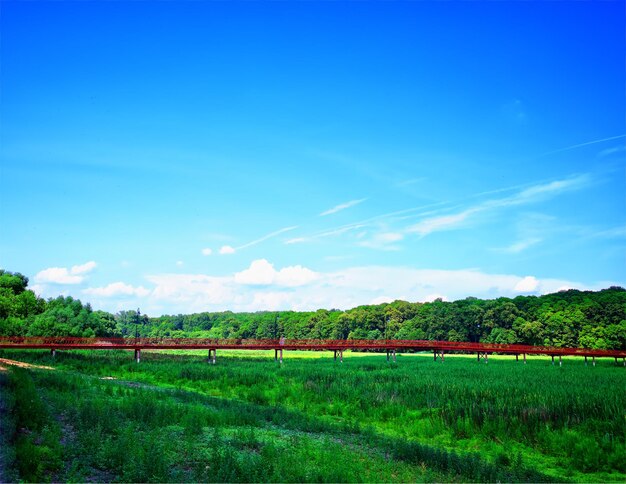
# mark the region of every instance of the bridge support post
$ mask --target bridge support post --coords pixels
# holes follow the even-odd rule
[[[343,363],[343,350],[340,350],[339,355],[340,353],[340,362]]]
[[[552,363],[553,366],[554,364],[554,355],[551,355]]]
[[[519,360],[519,355],[517,354],[515,355],[516,359],[516,362],[520,361]]]
[[[486,365],[488,362],[488,353],[486,352],[478,352],[477,355],[477,361],[480,362],[480,359],[482,358],[486,359],[485,360]]]
[[[436,363],[438,357],[439,359],[440,357],[442,364],[444,361],[444,350],[433,350],[434,352],[434,360]]]
[[[275,361],[279,360],[278,359],[278,349],[275,349]]]
[[[388,349],[386,352],[386,357],[388,363],[390,359],[390,353]]]
[[[394,349],[393,352],[393,362],[396,363],[396,349]]]
[[[595,362],[595,356],[593,356],[592,359],[592,363],[595,368],[596,363]]]
[[[216,349],[213,349],[213,357],[212,364],[215,365],[216,363]]]
[[[562,364],[562,355],[559,355],[559,365],[561,368]]]
[[[337,357],[337,350],[334,350],[334,360],[336,363]]]
[[[141,357],[141,349],[135,349],[134,352],[136,363],[140,363]]]
[[[587,366],[587,356],[584,356],[585,366]]]
[[[523,357],[523,361],[525,365],[526,363],[526,355],[524,352]]]
[[[54,358],[55,358],[56,354],[56,349],[51,349],[51,357]]]
[[[284,363],[283,362],[283,350],[281,347],[280,352],[280,364]]]

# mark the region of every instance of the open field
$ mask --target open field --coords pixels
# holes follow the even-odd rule
[[[599,360],[596,367],[586,366],[581,358],[564,358],[562,367],[551,365],[548,357],[529,357],[526,366],[510,357],[490,357],[488,365],[473,356],[446,356],[445,363],[434,362],[431,354],[398,355],[398,364],[388,363],[384,355],[345,353],[344,364],[333,362],[332,353],[286,352],[283,366],[274,363],[272,351],[218,352],[216,365],[206,364],[206,351],[170,352],[143,352],[141,364],[134,363],[131,352],[58,352],[55,360],[45,351],[0,351],[0,382],[2,394],[2,437],[11,443],[2,451],[3,473],[29,481],[336,481],[626,481],[626,384],[626,369],[607,359]],[[35,365],[15,366],[14,361]]]

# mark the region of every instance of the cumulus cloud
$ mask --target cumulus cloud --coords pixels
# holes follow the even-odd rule
[[[70,285],[82,283],[86,275],[94,269],[97,265],[95,261],[90,261],[84,264],[72,266],[70,269],[63,267],[53,267],[42,270],[35,275],[35,282],[42,284],[68,284]]]
[[[90,272],[95,269],[97,265],[95,261],[90,261],[86,263],[81,265],[76,265],[71,268],[70,273],[74,275],[86,274]]]
[[[266,259],[251,262],[249,268],[230,276],[217,277],[198,274],[166,274],[147,277],[155,286],[147,299],[156,307],[164,307],[168,313],[182,312],[231,310],[235,311],[284,310],[315,310],[321,308],[348,309],[359,305],[387,302],[398,299],[425,302],[440,298],[444,300],[456,300],[471,296],[483,298],[514,297],[521,292],[545,293],[555,292],[563,286],[596,289],[606,286],[606,282],[601,285],[589,286],[574,282],[556,279],[538,279],[531,276],[526,277],[510,274],[494,274],[473,270],[445,270],[376,266],[352,267],[340,271],[321,273],[299,266],[292,266],[278,270]]]
[[[539,286],[539,281],[535,277],[531,276],[527,276],[523,278],[515,285],[514,290],[518,292],[525,293],[535,292]]]
[[[103,287],[88,288],[82,291],[85,294],[109,298],[114,297],[125,296],[129,297],[131,296],[144,297],[151,293],[150,291],[142,286],[135,287],[131,285],[120,282],[115,282]]]
[[[211,255],[213,252],[211,248],[203,248],[201,251],[202,255],[207,256]]]
[[[278,272],[270,262],[265,259],[260,259],[252,262],[249,268],[235,274],[234,279],[236,283],[246,285],[270,285],[274,284],[279,286],[292,287],[301,286],[309,283],[313,281],[317,278],[317,274],[309,269],[300,265],[285,267]]]
[[[219,253],[222,255],[227,255],[232,254],[236,252],[236,249],[231,246],[227,245],[225,245],[220,248]]]

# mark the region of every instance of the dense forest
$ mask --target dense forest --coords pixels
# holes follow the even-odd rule
[[[314,312],[297,312],[291,311],[244,313],[220,312],[185,315],[168,315],[152,318],[137,311],[122,311],[114,315],[103,311],[93,311],[91,306],[71,297],[60,297],[44,300],[28,289],[28,278],[21,274],[0,270],[0,335],[53,336],[194,337],[221,338],[270,338],[377,339],[411,339],[516,343],[562,347],[582,347],[598,349],[626,349],[626,289],[614,287],[595,292],[571,290],[540,296],[522,296],[489,300],[471,298],[450,302],[412,303],[398,300],[387,304],[361,306],[346,311],[321,309]]]

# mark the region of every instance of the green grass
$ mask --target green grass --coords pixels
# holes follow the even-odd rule
[[[387,363],[385,355],[344,353],[344,363],[333,362],[332,353],[286,352],[283,366],[273,361],[273,352],[218,351],[216,365],[206,363],[206,352],[143,352],[141,364],[134,363],[131,352],[58,352],[55,360],[42,351],[3,352],[1,356],[52,366],[57,370],[12,370],[8,392],[19,407],[24,400],[28,411],[16,411],[17,424],[13,441],[20,478],[31,481],[50,479],[54,480],[183,481],[323,481],[327,482],[362,481],[625,481],[626,370],[607,359],[586,367],[580,358],[564,358],[562,367],[551,365],[549,358],[530,357],[526,365],[509,357],[490,357],[489,365],[468,356],[447,356],[444,363],[433,361],[432,355],[398,355],[398,364]],[[35,457],[38,468],[24,468],[23,462]]]

